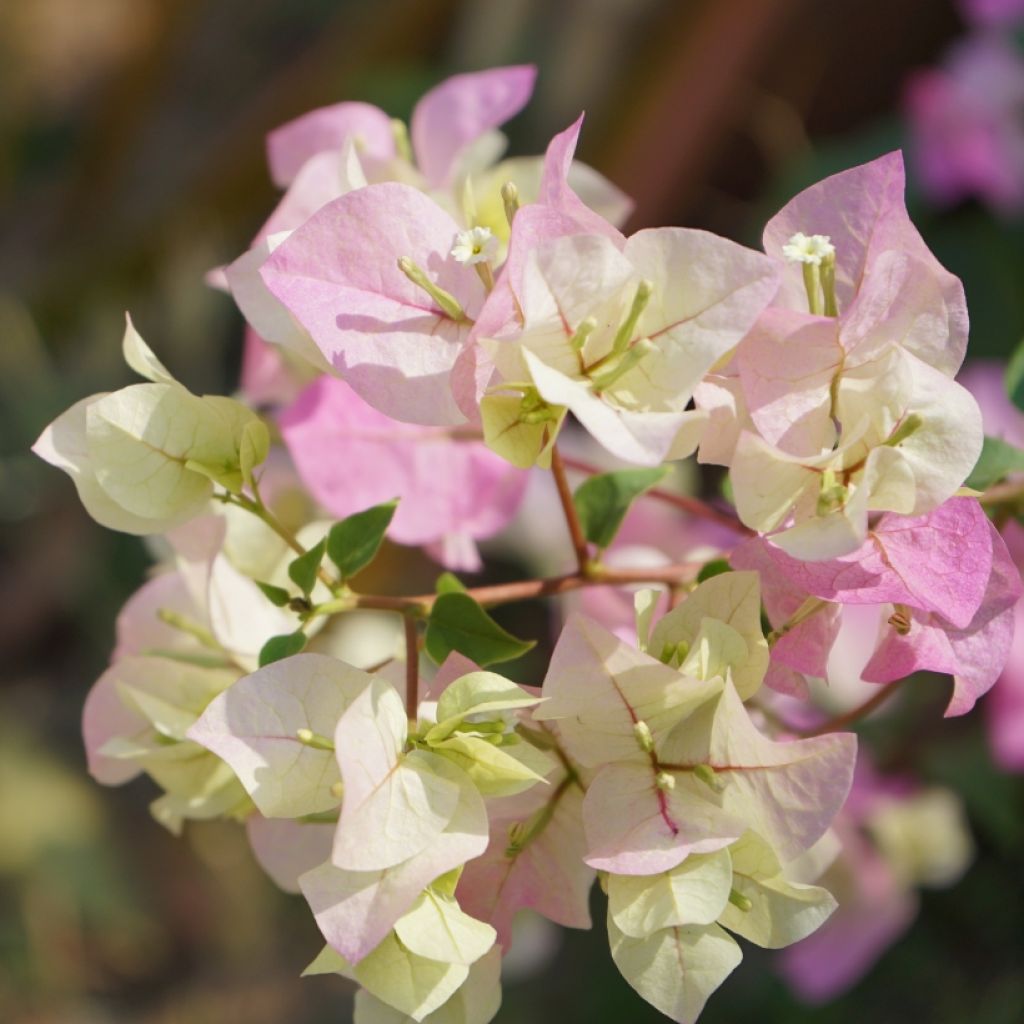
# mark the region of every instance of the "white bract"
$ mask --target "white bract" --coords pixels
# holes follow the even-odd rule
[[[48,426],[32,448],[38,455],[69,474],[87,511],[101,524],[120,531],[137,534],[162,533],[202,513],[218,484],[236,494],[251,477],[252,469],[265,459],[270,444],[267,429],[255,414],[238,402],[218,396],[196,397],[174,380],[144,343],[128,319],[123,345],[126,362],[151,383],[133,385],[112,394],[95,395],[78,402]]]
[[[481,342],[496,366],[496,378],[480,406],[487,441],[517,465],[533,465],[544,449],[543,426],[557,427],[563,409],[568,408],[604,447],[628,461],[651,465],[690,454],[697,445],[705,414],[686,409],[694,389],[706,372],[744,336],[777,287],[777,272],[767,258],[702,232],[669,228],[639,232],[627,240],[621,252],[607,236],[570,235],[539,245],[527,258],[519,301],[523,329],[513,337]]]

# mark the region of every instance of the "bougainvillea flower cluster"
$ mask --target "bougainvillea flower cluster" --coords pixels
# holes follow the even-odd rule
[[[829,719],[820,698],[845,630],[871,623],[854,676],[875,691],[863,714],[922,669],[953,677],[947,715],[965,715],[1004,671],[1022,585],[997,524],[986,513],[1021,460],[992,463],[992,445],[973,394],[954,380],[966,353],[968,322],[962,286],[932,255],[904,209],[902,157],[896,152],[811,186],[767,223],[762,252],[683,226],[622,233],[630,201],[574,156],[583,118],[554,137],[542,157],[504,159],[500,126],[528,102],[534,69],[515,66],[453,77],[424,96],[408,128],[369,104],[342,103],[306,114],[269,135],[269,171],[285,194],[248,249],[209,277],[231,294],[249,324],[240,398],[193,395],[170,375],[128,320],[123,355],[146,382],[80,401],[43,431],[34,451],[70,475],[88,513],[108,528],[163,538],[164,560],[119,616],[115,655],[84,707],[89,771],[107,785],[146,774],[159,789],[153,816],[174,832],[211,817],[243,823],[257,859],[277,885],[305,899],[324,939],[306,973],[342,975],[357,985],[357,1023],[487,1024],[499,1010],[501,966],[519,912],[537,913],[566,928],[590,928],[594,883],[606,894],[610,954],[629,985],[672,1020],[690,1023],[742,959],[742,944],[791,949],[783,969],[811,999],[846,985],[911,918],[916,885],[950,883],[970,857],[958,810],[947,793],[879,777],[856,752],[857,708]],[[560,627],[546,671],[514,681],[495,669],[534,646],[498,625],[491,607],[584,591]],[[566,539],[559,574],[473,587],[455,573],[483,569],[489,544],[519,516],[524,561]],[[421,549],[441,567],[433,593],[372,593],[362,584],[384,541]],[[733,508],[672,491],[669,464],[690,457],[725,467]],[[918,834],[939,826],[959,841],[945,859],[927,856]],[[580,460],[588,446],[607,471]]]

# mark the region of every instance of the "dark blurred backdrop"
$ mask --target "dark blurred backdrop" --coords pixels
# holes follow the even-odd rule
[[[419,93],[452,72],[529,60],[541,69],[535,101],[508,129],[515,153],[541,153],[550,135],[587,110],[581,155],[637,199],[632,229],[661,223],[700,226],[757,246],[762,223],[790,194],[819,177],[903,144],[900,98],[909,72],[935,62],[965,27],[953,5],[936,0],[286,0],[0,0],[0,721],[0,1022],[30,1024],[310,1024],[348,1020],[351,998],[343,981],[297,979],[320,945],[304,903],[276,893],[254,865],[238,828],[198,825],[177,841],[149,819],[147,781],[103,791],[86,776],[77,725],[86,690],[107,663],[116,609],[144,577],[149,559],[140,541],[100,530],[81,510],[68,480],[26,452],[42,427],[73,400],[129,382],[118,351],[125,308],[167,365],[194,391],[229,392],[236,383],[242,323],[228,299],[202,284],[205,270],[239,255],[276,200],[262,159],[265,132],[310,108],[343,99],[365,99],[406,117]],[[936,724],[931,705],[926,726],[909,719],[887,741],[906,766],[964,791],[980,851],[975,866],[958,889],[925,895],[921,917],[888,958],[846,997],[827,1008],[801,1009],[756,950],[709,1005],[704,1021],[1016,1023],[1024,1019],[1023,790],[992,769],[977,721]],[[1024,332],[1024,246],[1020,221],[997,220],[973,201],[939,212],[920,200],[911,188],[913,213],[939,257],[968,284],[973,354],[1006,355]],[[612,969],[601,927],[544,952],[532,972],[508,986],[499,1023],[657,1021]]]

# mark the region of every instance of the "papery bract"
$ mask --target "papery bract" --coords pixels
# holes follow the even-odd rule
[[[398,919],[407,913],[425,888],[438,878],[482,853],[487,843],[487,818],[483,803],[473,790],[467,787],[460,791],[458,803],[450,820],[431,844],[401,863],[386,869],[366,871],[344,870],[327,861],[302,875],[299,884],[328,943],[351,963],[358,963],[382,941]]]
[[[344,710],[371,684],[373,676],[319,654],[300,654],[265,667],[239,681],[211,704],[189,733],[190,738],[212,750],[230,764],[264,816],[295,818],[335,808],[340,801],[332,790],[340,778],[332,751],[302,741],[304,731],[320,737],[331,737]]]
[[[742,955],[736,942],[716,925],[666,928],[642,939],[632,938],[619,930],[610,918],[608,925],[613,960],[629,984],[647,1001],[679,1024],[691,1024],[696,1020],[709,997],[738,965]]]
[[[661,929],[691,925],[707,925],[716,922],[728,905],[733,875],[730,854],[723,849],[711,854],[693,854],[667,873],[651,876],[632,876],[613,874],[608,876],[609,915],[619,930],[634,938],[644,938]]]
[[[767,669],[770,654],[761,627],[760,613],[761,607],[760,578],[755,572],[729,572],[714,577],[701,583],[683,602],[660,619],[651,633],[649,647],[652,654],[664,660],[665,652],[683,645],[687,652],[682,661],[700,652],[699,639],[707,621],[721,622],[735,630],[743,642],[742,652],[728,662],[730,677],[742,699],[748,699],[759,687]],[[698,674],[698,678],[710,678],[706,670]]]
[[[902,678],[922,668],[954,675],[954,690],[946,715],[961,715],[971,710],[978,698],[991,688],[1006,665],[1014,634],[1015,616],[1013,608],[1023,594],[1020,575],[995,527],[985,522],[991,534],[992,556],[991,572],[986,578],[983,596],[970,620],[965,624],[957,626],[948,612],[913,609],[908,616],[907,629],[889,629],[861,675],[866,681],[884,683]],[[974,579],[982,574],[976,569]]]
[[[216,483],[238,493],[253,469],[266,457],[269,441],[266,429],[253,413],[239,403],[217,396],[196,397],[175,381],[143,341],[128,318],[122,347],[126,362],[150,383],[132,385],[112,394],[96,395],[78,402],[47,427],[32,449],[42,458],[69,473],[85,508],[98,522],[110,528],[136,534],[160,533],[199,515],[211,497]]]
[[[453,319],[397,267],[399,258],[409,259],[429,275],[437,287],[455,296],[470,319],[478,314],[485,290],[473,268],[448,258],[452,242],[460,227],[447,213],[420,192],[403,184],[384,183],[353,191],[321,209],[276,249],[259,271],[268,288],[312,336],[335,370],[371,405],[395,419],[426,424],[454,424],[464,420],[452,397],[448,376],[469,330],[468,322]]]
[[[569,619],[556,645],[542,692],[549,699],[533,714],[539,721],[557,721],[559,735],[570,758],[584,766],[593,767],[617,761],[638,761],[644,766],[649,759],[638,742],[634,728],[642,720],[655,746],[676,724],[717,692],[721,683],[684,677],[681,673],[618,639],[615,635],[578,615]]]
[[[748,827],[768,842],[782,862],[792,860],[807,850],[823,834],[845,799],[852,781],[857,739],[851,733],[833,733],[808,739],[774,742],[757,731],[733,686],[727,683],[710,717],[706,706],[676,729],[662,750],[663,769],[674,772],[681,766],[708,765],[723,783],[720,794],[722,810],[748,823]]]
[[[505,527],[519,506],[528,478],[475,439],[463,439],[444,430],[396,422],[365,403],[345,382],[324,377],[310,385],[280,417],[283,436],[301,475],[315,498],[336,517],[343,517],[401,494],[402,498],[388,533],[393,540],[408,545],[438,545],[444,564],[453,569],[479,570],[480,564],[473,541],[491,536]]]
[[[301,892],[299,877],[326,862],[330,855],[333,840],[334,824],[329,822],[292,820],[284,818],[266,818],[257,812],[246,820],[247,837],[256,860],[279,888],[288,893],[297,894]]]
[[[992,564],[993,541],[989,523],[977,501],[967,498],[954,498],[927,515],[916,517],[884,515],[858,550],[836,559],[811,562],[800,561],[769,545],[766,549],[777,571],[803,592],[828,600],[848,604],[902,603],[921,610],[938,612],[958,627],[967,627],[983,600]]]
[[[764,234],[764,251],[782,262],[782,249],[797,232],[827,235],[835,249],[836,294],[841,312],[852,304],[863,282],[869,278],[878,259],[886,252],[902,252],[924,263],[939,284],[946,308],[949,336],[948,348],[932,364],[951,376],[962,362],[967,340],[967,312],[961,282],[941,266],[926,245],[907,214],[904,201],[905,176],[902,155],[895,152],[825,179],[798,194],[767,225]],[[799,267],[788,262],[777,304],[796,310],[807,310],[807,299]]]
[[[467,775],[440,755],[421,750],[403,751],[408,725],[401,699],[388,683],[374,679],[350,705],[338,722],[334,738],[345,794],[332,856],[335,866],[352,871],[374,871],[398,865],[430,846],[453,818],[464,790],[474,788]]]
[[[748,833],[729,849],[732,865],[732,888],[751,903],[747,909],[741,910],[733,903],[727,903],[719,919],[720,923],[731,931],[765,948],[778,949],[799,941],[818,929],[836,909],[836,901],[827,890],[820,887],[789,882],[785,877],[782,866],[770,846],[753,833]]]
[[[501,968],[501,952],[494,949],[471,966],[466,980],[443,1005],[423,1019],[423,1024],[488,1024],[498,1012],[501,1002],[500,974]],[[381,1002],[364,989],[356,994],[354,1024],[406,1024],[407,1016]]]
[[[489,845],[481,856],[467,864],[458,888],[459,900],[469,913],[492,924],[498,932],[498,942],[507,950],[511,943],[513,918],[520,909],[529,908],[566,927],[590,928],[589,894],[596,873],[582,861],[587,848],[582,823],[583,791],[576,780],[564,775],[549,777],[547,786],[535,786],[527,792],[490,804],[491,830]]]
[[[596,439],[612,453],[633,462],[652,465],[688,454],[696,447],[702,414],[687,410],[687,404],[702,375],[743,336],[774,293],[778,277],[766,258],[701,232],[666,228],[640,232],[628,239],[621,252],[608,237],[574,234],[541,243],[524,263],[522,293],[516,295],[524,319],[519,337],[485,343],[502,382],[531,381],[542,399],[553,407],[569,407]]]
[[[459,159],[469,144],[518,113],[531,97],[537,70],[530,65],[499,68],[451,77],[424,95],[413,112],[410,128],[411,141],[418,165],[429,183],[436,186],[447,183],[458,168]]]

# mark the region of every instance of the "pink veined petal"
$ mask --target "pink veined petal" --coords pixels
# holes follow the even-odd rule
[[[516,797],[492,803],[490,842],[483,855],[467,863],[459,883],[458,898],[463,911],[494,926],[498,933],[498,941],[507,953],[511,944],[513,918],[520,909],[530,908],[564,927],[590,928],[589,895],[596,873],[582,861],[586,850],[581,808],[583,797],[580,787],[566,779],[548,779],[549,785],[537,786]],[[518,823],[529,822],[534,815],[553,804],[553,810],[543,829],[516,853],[509,850],[510,829]]]
[[[345,382],[324,376],[313,382],[279,419],[282,434],[303,481],[320,504],[338,518],[401,496],[389,533],[390,539],[408,545],[444,544],[449,554],[464,554],[465,542],[490,537],[504,528],[516,512],[525,492],[529,474],[512,466],[476,440],[459,438],[447,430],[397,422],[368,405]]]
[[[469,332],[469,324],[450,318],[397,268],[400,257],[410,258],[441,288],[455,296],[471,319],[478,315],[485,291],[473,268],[450,259],[449,252],[459,226],[444,210],[422,193],[406,185],[387,182],[355,190],[325,206],[278,247],[258,271],[268,288],[306,329],[337,372],[372,406],[401,421],[440,425],[456,424],[464,419],[455,404],[449,381],[452,367]]]
[[[552,139],[546,151],[538,201],[542,205],[572,220],[577,226],[577,232],[601,235],[608,238],[620,248],[624,247],[625,239],[621,232],[584,203],[569,186],[568,178],[584,117],[581,113],[577,121]]]
[[[692,853],[708,853],[724,848],[740,837],[747,827],[745,822],[696,792],[701,783],[693,783],[684,775],[675,774],[675,786],[667,790],[659,789],[655,782],[655,772],[650,763],[620,762],[606,765],[589,784],[583,805],[583,816],[588,848],[586,863],[596,869],[622,874],[648,875],[670,870]]]
[[[843,354],[834,318],[815,317],[782,308],[768,308],[739,346],[735,357],[749,414],[763,438],[790,454],[816,456],[831,448],[836,436],[831,414],[831,385],[842,364]]]
[[[497,68],[452,76],[425,94],[416,105],[411,120],[411,141],[418,166],[431,186],[440,186],[448,183],[459,157],[468,145],[488,131],[501,125],[521,110],[532,95],[536,74],[534,66],[523,65]]]
[[[963,347],[952,340],[952,325],[955,315],[951,311],[940,279],[929,264],[905,252],[890,250],[877,255],[858,293],[840,321],[839,332],[846,355],[844,366],[847,371],[881,356],[895,343],[952,379],[963,360]]]
[[[983,599],[969,624],[959,629],[938,613],[927,614],[917,611],[913,612],[910,631],[903,635],[894,630],[884,635],[882,642],[863,672],[863,679],[872,682],[888,682],[905,676],[918,669],[929,669],[954,675],[954,692],[946,712],[947,716],[961,715],[972,709],[978,698],[991,688],[1005,667],[1014,636],[1014,606],[1022,592],[1020,577],[1003,541],[993,525],[988,524],[992,535],[993,549],[992,571],[987,580]]]
[[[391,117],[377,107],[362,102],[344,102],[311,111],[270,132],[267,137],[267,155],[272,181],[281,188],[287,187],[310,158],[327,150],[341,150],[349,139],[355,140],[363,152],[375,159],[386,160],[396,155]]]
[[[310,157],[299,171],[271,215],[256,235],[254,243],[268,236],[296,229],[326,203],[356,188],[365,187],[367,182],[356,151],[353,147],[347,146],[343,149],[330,149]]]
[[[570,214],[551,206],[535,203],[522,207],[516,215],[512,227],[507,256],[494,288],[486,299],[469,339],[456,361],[452,376],[452,386],[456,401],[469,423],[479,423],[479,401],[494,377],[494,365],[476,339],[515,337],[521,331],[525,268],[531,254],[542,244],[562,237],[586,233],[586,229]],[[625,244],[620,235],[618,245]]]
[[[945,270],[929,250],[907,214],[904,201],[905,174],[902,154],[898,151],[830,177],[806,189],[788,203],[766,226],[764,237],[765,252],[782,261],[782,248],[796,232],[828,235],[836,250],[836,288],[840,313],[848,309],[876,259],[887,250],[901,251],[922,261],[938,280],[949,311],[949,360],[957,366],[962,362],[967,340],[968,319],[962,284],[959,279]],[[807,301],[800,266],[787,263],[778,302],[792,309],[807,310]]]
[[[838,633],[840,610],[838,606],[829,606],[820,610],[790,630],[771,647],[771,663],[775,671],[770,671],[766,683],[779,692],[800,695],[806,693],[806,682],[795,678],[785,670],[826,678],[829,655]],[[768,617],[773,627],[781,627],[800,607],[810,595],[776,570],[774,551],[764,539],[754,538],[739,546],[731,555],[730,562],[734,568],[758,571],[761,577],[762,597]]]
[[[910,517],[891,514],[884,515],[862,546],[848,556],[816,562],[802,562],[772,546],[768,547],[776,568],[795,587],[825,600],[858,604],[903,603],[911,607],[939,613],[960,629],[968,626],[982,602],[992,564],[993,544],[989,522],[979,504],[971,498],[953,498],[925,516]]]

